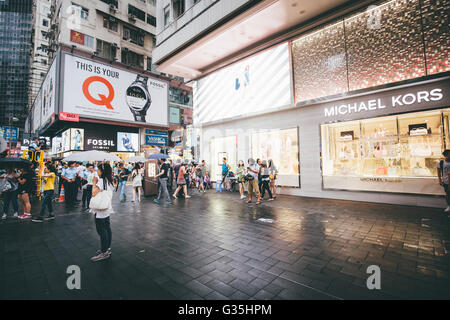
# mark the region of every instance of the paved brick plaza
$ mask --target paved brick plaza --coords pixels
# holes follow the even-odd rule
[[[92,215],[75,211],[66,213],[63,206],[58,206],[56,221],[37,224],[27,221],[8,220],[0,223],[0,299],[338,299],[413,299],[418,298],[435,299],[450,298],[450,258],[447,251],[450,247],[449,218],[440,210],[423,208],[280,196],[277,201],[259,206],[248,206],[235,194],[218,194],[211,190],[208,194],[196,195],[187,201],[177,199],[173,206],[158,206],[148,199],[139,204],[118,202],[118,193],[114,205],[116,212],[111,221],[113,233],[113,254],[112,259],[94,264],[88,260],[100,246]],[[380,265],[382,291],[369,291],[366,287],[366,270],[368,265]],[[77,264],[81,269],[81,291],[69,291],[66,286],[66,267]],[[272,221],[258,221],[261,217]]]

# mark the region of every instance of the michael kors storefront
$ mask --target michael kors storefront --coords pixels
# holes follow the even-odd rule
[[[443,150],[450,148],[449,131],[449,123],[450,107],[449,98],[449,79],[437,81],[373,93],[341,101],[332,102],[318,106],[323,113],[322,123],[320,124],[321,146],[322,155],[321,160],[324,189],[386,192],[393,193],[431,195],[442,195],[442,187],[438,184],[436,167],[442,157]]]
[[[365,92],[349,97],[276,109],[266,113],[202,126],[202,158],[215,162],[220,152],[227,152],[228,158],[245,161],[250,157],[267,159],[266,154],[277,155],[275,165],[283,170],[278,182],[280,193],[293,195],[421,206],[441,207],[445,205],[442,187],[438,184],[436,167],[444,150],[450,147],[450,77],[431,80]],[[225,138],[232,142],[232,146],[220,148],[210,145]],[[213,167],[219,164],[211,163]]]

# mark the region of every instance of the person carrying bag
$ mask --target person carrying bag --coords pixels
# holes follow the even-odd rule
[[[93,197],[91,200],[90,206],[93,213],[95,213],[95,223],[97,232],[100,237],[101,249],[97,251],[97,255],[91,258],[91,261],[96,262],[110,258],[112,251],[111,249],[112,233],[110,225],[110,216],[113,212],[112,206],[113,188],[114,190],[112,170],[109,164],[103,163],[98,166],[98,177],[94,178],[93,192],[92,190]]]

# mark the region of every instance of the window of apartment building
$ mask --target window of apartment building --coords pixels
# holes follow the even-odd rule
[[[79,11],[79,16],[83,19],[88,20],[89,13],[89,9],[83,7],[77,4],[72,2],[72,15],[73,15],[77,14],[78,9]]]
[[[49,23],[50,22],[46,19],[44,19],[42,20],[42,24],[44,27],[48,27]]]
[[[111,5],[111,4],[117,8],[118,8],[118,0],[99,0],[107,4]]]
[[[149,71],[152,71],[152,59],[151,57],[147,57],[147,65],[146,69]]]
[[[124,26],[123,29],[123,39],[126,40],[130,41],[132,43],[136,44],[140,46],[144,46],[144,33],[128,27]]]
[[[145,12],[129,4],[128,7],[128,14],[133,15],[138,19],[139,19],[145,22]]]
[[[166,6],[164,9],[164,26],[167,26],[169,24],[170,18],[170,6]]]
[[[41,9],[42,14],[46,16],[51,13],[50,6],[44,5],[43,6],[42,4]]]
[[[116,56],[116,52],[117,46],[114,45],[105,41],[104,41],[97,39],[97,50],[98,56],[109,60],[113,60]]]
[[[185,1],[183,0],[174,0],[173,2],[174,18],[176,18],[182,15],[185,11]]]
[[[128,50],[122,49],[121,53],[122,55],[122,63],[143,69],[144,67],[144,59],[143,55],[138,54],[134,52]]]
[[[153,16],[149,14],[147,14],[147,23],[151,25],[156,27],[156,17]]]
[[[90,36],[86,35],[84,37],[84,45],[89,48],[94,49],[94,38]]]
[[[104,28],[106,28],[115,32],[119,31],[118,30],[118,23],[116,19],[114,17],[110,16],[105,16],[103,19],[103,24]]]

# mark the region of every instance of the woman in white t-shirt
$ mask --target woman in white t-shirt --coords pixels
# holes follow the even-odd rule
[[[136,197],[136,193],[138,193],[138,202],[142,201],[141,200],[142,186],[142,170],[139,164],[137,163],[136,163],[131,175],[132,176],[133,196],[132,202],[135,202]]]
[[[97,251],[97,255],[91,258],[91,261],[99,261],[107,259],[111,256],[112,252],[111,248],[112,234],[110,223],[110,216],[113,212],[111,204],[109,208],[105,210],[92,210],[95,215],[95,223],[97,232],[100,237],[101,246],[101,250]],[[98,166],[98,177],[94,177],[94,181],[92,193],[93,197],[104,190],[113,190],[113,179],[112,170],[111,166],[107,163],[103,163]]]

